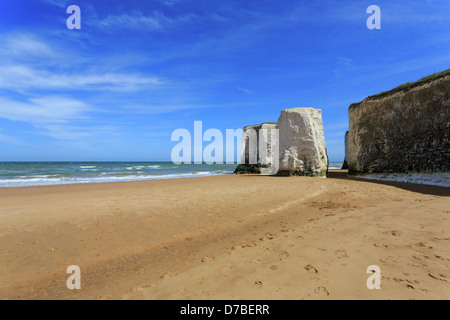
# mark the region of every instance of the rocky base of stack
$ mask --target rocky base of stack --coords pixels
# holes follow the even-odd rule
[[[294,171],[286,170],[279,170],[276,176],[297,176],[316,177],[326,177],[327,175],[327,170],[319,172],[307,171],[302,171],[298,170]]]
[[[237,168],[235,169],[234,173],[237,174],[261,174],[261,167],[263,167],[259,164],[249,165],[251,164],[245,165],[247,164],[239,164]]]

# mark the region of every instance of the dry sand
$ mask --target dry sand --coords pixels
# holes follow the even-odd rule
[[[0,189],[0,299],[450,299],[450,207],[449,188],[352,179],[348,179],[344,171],[333,171],[329,179],[294,177],[237,176],[233,175],[199,178],[117,183]],[[68,265],[80,265],[82,290],[68,290],[66,285]],[[377,264],[381,270],[381,290],[368,290],[366,268]]]

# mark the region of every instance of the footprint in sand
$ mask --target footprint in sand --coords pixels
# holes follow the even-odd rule
[[[317,287],[314,291],[315,293],[325,296],[329,296],[329,294],[328,290],[324,287]]]
[[[187,293],[187,289],[182,289],[178,291],[178,295],[181,296],[185,296]]]
[[[413,285],[418,285],[420,282],[416,280],[403,279],[395,278],[394,276],[393,281],[400,283],[401,283],[402,287],[403,286],[410,289],[415,289]]]
[[[421,242],[416,244],[414,244],[418,247],[430,249],[433,249],[433,247],[428,245],[429,244]]]
[[[340,258],[349,258],[349,256],[348,256],[346,251],[344,250],[338,250],[335,252],[339,259]]]
[[[284,259],[282,258],[287,258],[291,255],[286,251],[281,251],[279,255],[281,259],[280,260]]]
[[[318,273],[318,270],[311,265],[307,265],[304,269],[311,273]]]
[[[449,281],[443,278],[446,278],[446,276],[441,274],[437,275],[432,273],[428,273],[428,276],[436,280],[445,281],[443,282],[447,282]]]
[[[170,272],[166,274],[160,276],[161,279],[166,279],[177,275],[177,273],[175,272]]]
[[[201,259],[203,260],[200,261],[204,262],[207,262],[215,259],[215,257],[207,256]]]
[[[260,241],[273,240],[273,235],[270,233],[266,233],[266,236],[264,237],[259,238]]]
[[[274,251],[274,249],[268,247],[264,249],[268,252],[265,252],[265,254],[268,254]]]
[[[446,259],[438,255],[434,255],[434,257],[440,260],[445,261],[446,261]]]
[[[269,268],[273,271],[274,271],[278,269],[278,266],[277,265],[273,265]]]
[[[264,285],[263,284],[261,281],[255,281],[254,286],[259,289],[260,288]]]
[[[246,248],[254,247],[258,245],[257,244],[253,242],[250,243],[245,245]]]

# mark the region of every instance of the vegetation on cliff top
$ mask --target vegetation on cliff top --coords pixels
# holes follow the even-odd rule
[[[413,88],[431,81],[450,75],[450,69],[447,69],[447,70],[427,76],[418,80],[414,82],[408,82],[388,91],[382,92],[378,94],[370,96],[365,100],[369,99],[380,98],[387,95],[393,94],[397,92],[404,91],[408,91],[412,89]]]

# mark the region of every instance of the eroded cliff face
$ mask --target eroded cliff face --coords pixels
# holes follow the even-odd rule
[[[449,140],[450,126],[450,74],[414,87],[408,91],[401,91],[379,96],[370,97],[359,103],[349,106],[349,133],[347,145],[349,172],[354,174],[359,173],[416,172],[435,172],[450,171],[450,144]]]

